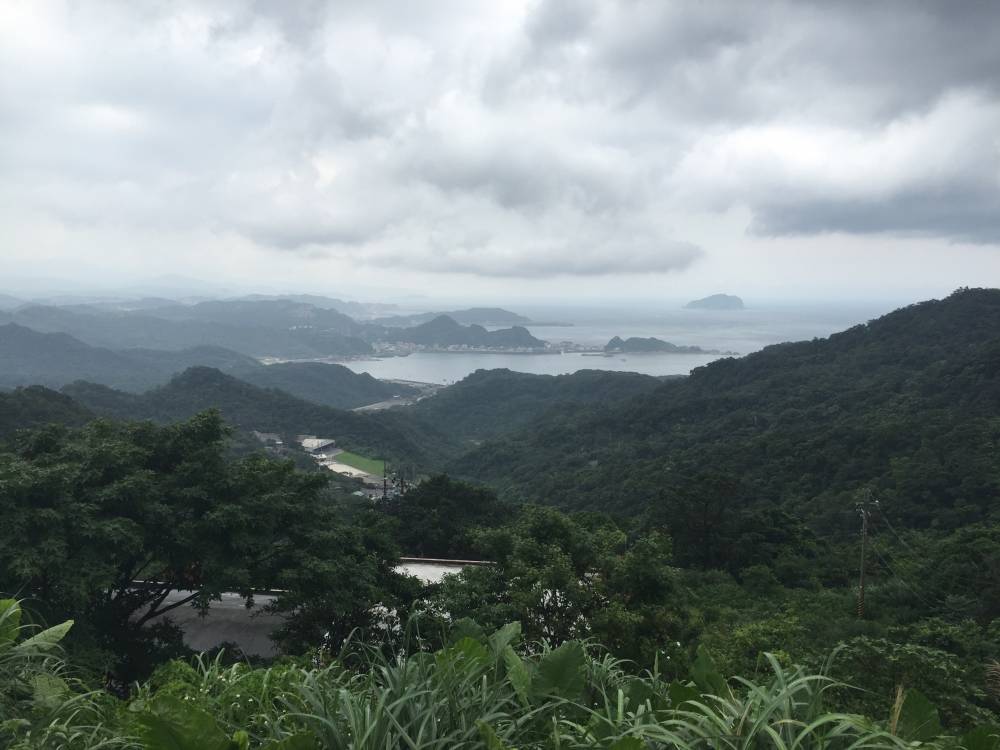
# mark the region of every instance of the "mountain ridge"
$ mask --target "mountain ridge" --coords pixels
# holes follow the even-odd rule
[[[506,496],[570,507],[636,512],[656,504],[659,493],[677,477],[700,468],[737,477],[747,488],[748,503],[775,503],[821,523],[854,525],[849,498],[863,486],[875,486],[911,525],[956,524],[969,497],[968,517],[987,517],[992,511],[986,502],[1000,482],[987,447],[1000,436],[1000,290],[960,290],[944,300],[919,303],[826,338],[771,346],[740,359],[723,358],[622,403],[556,415],[525,430],[482,445],[449,464],[453,473],[491,483]],[[904,466],[934,479],[941,492],[930,505],[905,480]]]

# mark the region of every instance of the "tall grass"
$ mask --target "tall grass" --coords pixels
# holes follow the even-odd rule
[[[884,719],[831,712],[824,701],[830,691],[850,689],[825,675],[785,666],[768,654],[769,675],[764,679],[722,678],[707,653],[699,652],[688,681],[667,681],[655,668],[640,674],[594,645],[571,641],[557,646],[519,643],[520,627],[514,623],[487,637],[463,637],[434,652],[392,653],[355,644],[325,665],[288,661],[266,668],[226,664],[221,656],[166,664],[123,705],[83,691],[66,676],[64,665],[45,638],[26,649],[17,624],[0,609],[0,707],[5,711],[0,737],[16,748],[143,748],[147,750],[311,750],[576,750],[581,748],[711,750],[852,750],[864,748],[958,748],[996,750],[1000,745],[994,730],[985,726],[963,738],[942,736],[935,712],[922,696],[901,692],[894,708],[887,705]]]
[[[60,642],[72,625],[70,621],[45,630],[21,624],[21,607],[14,599],[0,599],[0,746],[9,750],[93,750],[134,747],[133,743],[109,726],[107,718],[113,699],[101,692],[89,690],[69,670],[61,655]]]

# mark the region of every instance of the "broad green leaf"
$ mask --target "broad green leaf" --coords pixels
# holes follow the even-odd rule
[[[505,625],[490,636],[489,642],[495,654],[500,654],[504,649],[517,641],[521,633],[521,622],[513,622]]]
[[[41,651],[48,650],[55,647],[64,637],[74,623],[73,619],[67,621],[49,628],[40,632],[18,644],[15,648],[21,651]]]
[[[505,744],[500,740],[492,726],[479,719],[476,723],[481,738],[487,750],[515,750]]]
[[[943,731],[939,718],[938,710],[919,690],[911,689],[906,692],[897,725],[897,734],[906,740],[924,742],[928,741],[940,735]]]
[[[36,708],[46,712],[53,711],[58,708],[69,691],[69,687],[63,679],[51,674],[38,674],[31,679],[32,701]]]
[[[0,599],[0,646],[12,644],[16,639],[18,634],[21,617],[21,610],[17,601],[13,599]]]
[[[653,684],[648,680],[633,677],[625,680],[625,695],[627,699],[627,704],[633,712],[648,701],[652,709],[657,710],[666,708],[666,702],[660,693],[653,689]]]
[[[1000,749],[1000,727],[988,725],[982,725],[968,732],[960,738],[960,747],[964,750],[996,750]]]
[[[460,618],[453,623],[449,635],[449,639],[450,643],[455,643],[464,639],[469,638],[481,642],[485,640],[485,635],[482,627],[472,619],[468,618]]]
[[[485,661],[489,659],[489,654],[485,646],[480,642],[472,638],[464,638],[451,646],[447,651],[455,655],[471,661]]]
[[[503,649],[503,657],[507,672],[507,676],[517,695],[522,704],[527,706],[530,700],[531,676],[529,669],[517,653],[508,645]]]
[[[672,682],[668,687],[668,694],[673,708],[677,708],[682,704],[689,701],[696,701],[701,697],[701,693],[697,688],[677,682]]]
[[[608,750],[645,750],[646,746],[642,740],[634,737],[624,737],[619,739],[610,746]]]
[[[545,654],[539,662],[533,682],[533,692],[538,695],[553,695],[568,699],[576,699],[581,695],[585,686],[584,668],[586,659],[583,647],[578,641],[567,641],[557,648]]]
[[[698,647],[697,657],[691,667],[691,676],[698,688],[703,692],[721,697],[725,697],[729,692],[727,684],[724,678],[717,668],[708,650],[703,645]]]
[[[214,718],[206,712],[187,704],[174,696],[160,695],[147,705],[148,711],[138,714],[139,736],[147,750],[239,750],[239,745],[227,737],[217,725]]]
[[[435,655],[435,661],[438,668],[443,669],[450,667],[456,669],[476,669],[484,667],[490,662],[490,656],[488,650],[483,644],[472,638],[466,637],[439,651]]]

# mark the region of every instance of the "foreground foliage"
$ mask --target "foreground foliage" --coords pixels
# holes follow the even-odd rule
[[[1000,730],[983,725],[960,737],[943,735],[936,709],[917,691],[901,691],[881,719],[826,710],[826,695],[844,686],[824,674],[811,674],[798,667],[785,667],[768,654],[770,674],[765,679],[723,678],[705,650],[701,650],[685,680],[668,680],[657,668],[640,675],[594,646],[574,639],[556,647],[521,643],[519,623],[511,623],[486,637],[470,622],[457,623],[447,645],[433,653],[419,651],[391,656],[352,642],[332,660],[307,666],[289,662],[263,669],[202,658],[165,664],[125,702],[92,692],[66,676],[67,668],[54,653],[71,622],[24,638],[16,601],[0,601],[0,708],[4,713],[0,739],[10,748],[144,748],[148,750],[276,750],[409,748],[413,750],[596,748],[639,750],[646,748],[957,748],[995,750],[1000,746]]]

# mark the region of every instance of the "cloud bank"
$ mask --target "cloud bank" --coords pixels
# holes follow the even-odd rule
[[[4,223],[39,214],[65,227],[109,227],[140,244],[148,232],[214,232],[279,252],[326,256],[374,266],[497,277],[587,276],[683,270],[706,252],[686,236],[690,217],[738,209],[749,211],[748,232],[764,236],[806,236],[826,233],[914,235],[1000,245],[1000,11],[994,3],[880,2],[688,2],[575,0],[487,3],[452,0],[420,6],[393,2],[277,3],[230,0],[160,4],[14,0],[0,7],[0,189]]]

